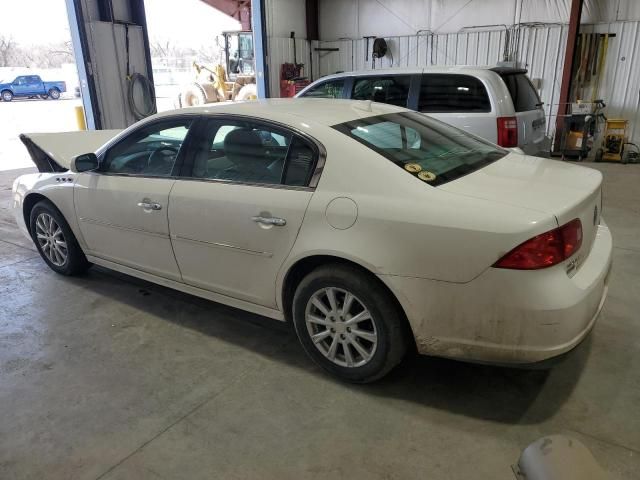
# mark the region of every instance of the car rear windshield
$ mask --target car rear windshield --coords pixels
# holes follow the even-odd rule
[[[441,185],[473,172],[505,156],[507,151],[458,129],[416,112],[399,112],[391,114],[361,118],[333,126],[337,130],[383,156],[422,181],[433,186]]]
[[[535,110],[541,106],[541,101],[535,89],[527,76],[522,73],[515,74],[500,74],[508,89],[514,105],[515,111],[520,112]]]

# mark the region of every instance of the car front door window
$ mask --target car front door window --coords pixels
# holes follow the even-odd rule
[[[305,92],[304,97],[319,98],[336,98],[338,99],[343,98],[344,83],[344,79],[340,79],[338,80],[328,81],[321,84]]]
[[[178,166],[177,161],[184,141],[191,125],[192,119],[182,119],[169,122],[163,122],[145,127],[134,133],[110,149],[105,156],[100,170],[105,173],[161,177],[176,175]]]

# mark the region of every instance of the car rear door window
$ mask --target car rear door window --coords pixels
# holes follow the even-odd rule
[[[535,110],[541,106],[541,101],[535,89],[527,76],[523,73],[517,73],[515,74],[501,74],[501,77],[505,83],[512,99],[515,111],[520,112]]]
[[[492,107],[485,87],[480,80],[470,75],[452,74],[423,74],[421,81],[418,111],[428,113],[464,112],[468,113],[477,112],[490,112]]]
[[[352,99],[357,100],[367,100],[399,106],[406,107],[409,94],[411,80],[411,76],[407,75],[392,76],[384,75],[386,76],[358,78],[354,81]]]
[[[302,95],[303,97],[320,98],[331,98],[338,99],[343,98],[344,84],[344,79],[337,79],[324,82],[308,90]]]
[[[212,119],[207,121],[193,143],[193,165],[191,177],[196,178],[254,184],[301,186],[308,186],[317,158],[316,151],[310,143],[287,129],[256,121],[231,119],[227,120]]]

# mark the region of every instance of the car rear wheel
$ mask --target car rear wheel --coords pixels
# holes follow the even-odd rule
[[[342,265],[331,265],[316,269],[302,280],[295,293],[293,303],[293,317],[296,333],[307,354],[324,369],[342,379],[357,383],[371,382],[382,377],[401,361],[406,351],[407,342],[405,324],[398,306],[377,279],[355,268]]]
[[[13,97],[14,97],[11,91],[6,90],[1,92],[2,100],[6,102],[8,102],[12,101]]]
[[[41,201],[34,206],[30,214],[30,225],[31,235],[38,251],[49,267],[56,272],[65,275],[76,275],[85,272],[91,265],[87,260],[70,227],[60,212],[49,201]]]
[[[49,90],[48,95],[51,98],[55,100],[59,99],[60,97],[60,92],[58,89],[54,88],[53,88]]]

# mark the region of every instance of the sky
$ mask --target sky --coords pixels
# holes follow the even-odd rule
[[[172,43],[195,47],[212,41],[220,31],[239,29],[239,23],[222,13],[208,6],[199,0],[144,0],[150,37],[156,38],[161,41],[171,40]],[[19,6],[9,15],[0,15],[0,35],[10,36],[17,42],[25,44],[37,44],[56,43],[70,39],[65,0],[21,0],[14,4]]]

